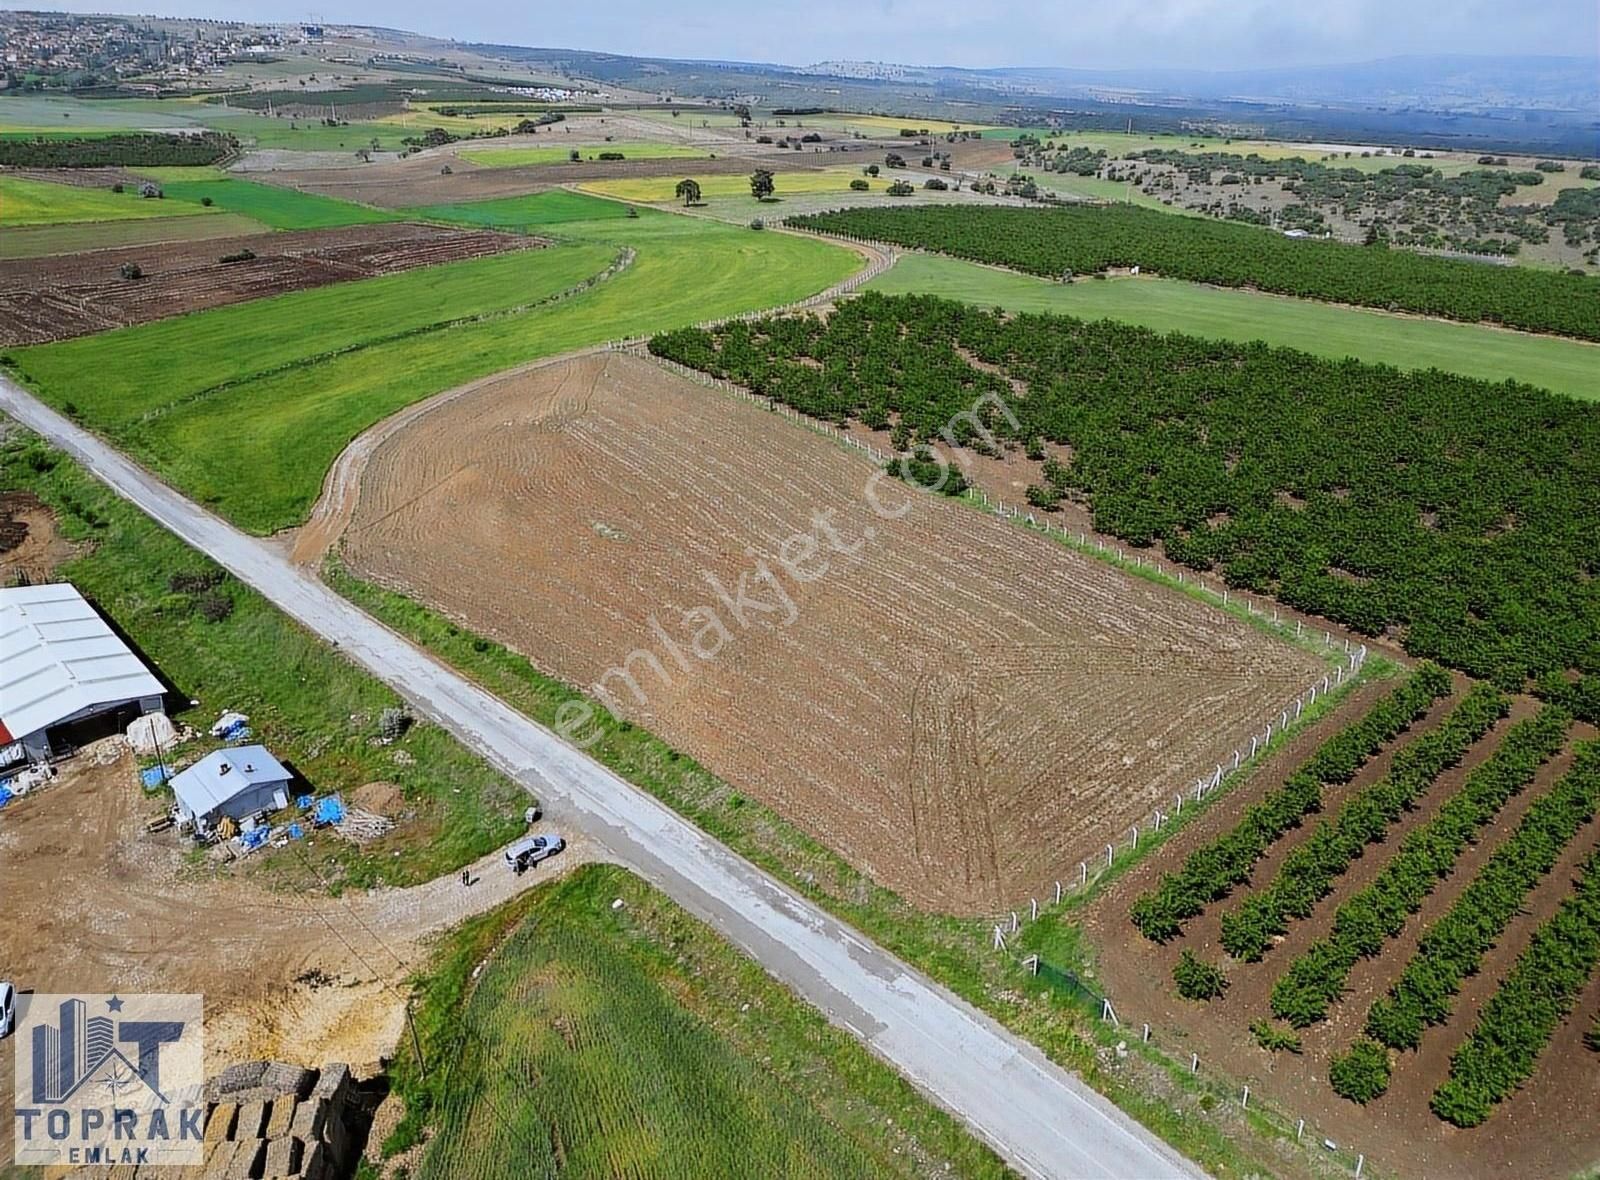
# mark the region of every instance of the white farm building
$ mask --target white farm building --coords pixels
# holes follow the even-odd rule
[[[0,588],[0,768],[49,759],[88,741],[120,731],[138,716],[162,710],[164,689],[160,681],[73,586],[65,584]]]

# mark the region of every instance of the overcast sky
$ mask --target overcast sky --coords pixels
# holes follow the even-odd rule
[[[382,25],[464,40],[602,50],[638,55],[759,60],[798,64],[838,58],[971,66],[1184,67],[1225,69],[1346,62],[1413,53],[1600,55],[1600,5],[1594,0],[1344,0],[1307,4],[1286,0],[822,0],[743,3],[725,0],[670,4],[639,0],[552,3],[500,0],[211,0],[167,0],[161,14],[248,20],[297,21],[314,14],[329,23]],[[150,11],[152,0],[26,0],[0,0],[0,8],[63,8],[73,11]]]

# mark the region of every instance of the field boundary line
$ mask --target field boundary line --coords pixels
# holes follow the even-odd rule
[[[459,327],[519,316],[584,294],[628,269],[636,259],[636,252],[630,247],[623,247],[606,267],[578,283],[552,294],[524,304],[426,324],[402,331],[364,339],[348,345],[299,358],[213,384],[148,410],[137,419],[137,425],[149,425],[174,410],[200,402],[214,395],[255,381],[267,379],[307,366],[319,364],[399,341],[446,331]]]

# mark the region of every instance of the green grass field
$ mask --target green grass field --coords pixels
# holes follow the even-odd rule
[[[48,400],[131,451],[176,485],[247,529],[266,533],[301,521],[318,494],[323,475],[346,443],[366,427],[420,398],[519,363],[622,336],[648,333],[740,311],[783,304],[825,288],[858,268],[856,254],[821,242],[647,210],[640,217],[559,223],[564,245],[302,292],[14,352],[19,375]],[[566,289],[601,270],[627,246],[637,251],[634,264],[612,279],[566,300],[504,314]],[[250,479],[239,479],[240,461],[249,462]]]
[[[330,886],[415,883],[454,871],[519,833],[526,794],[433,725],[415,725],[399,742],[412,761],[400,765],[392,749],[373,745],[382,709],[399,703],[394,693],[341,656],[101,484],[68,458],[24,432],[14,432],[0,448],[0,489],[29,489],[54,510],[61,532],[83,548],[56,573],[92,599],[175,686],[179,699],[200,701],[177,717],[203,732],[225,708],[246,712],[256,737],[300,771],[317,791],[349,790],[380,778],[398,784],[418,817],[382,842],[361,848],[330,837],[263,852],[246,862],[247,871],[298,893]],[[220,579],[213,591],[232,607],[218,622],[202,617],[201,602],[208,592],[173,592],[169,579],[176,574],[210,574]],[[198,757],[211,743],[206,740],[177,752],[177,758]],[[139,790],[131,775],[126,789]]]
[[[1490,380],[1516,379],[1582,399],[1600,399],[1600,346],[1580,341],[1414,317],[1150,277],[1079,281],[1061,284],[951,258],[909,254],[868,286],[889,294],[924,293],[1017,311],[1065,314],[1087,319],[1113,319],[1155,329],[1237,341],[1258,340],[1327,357],[1347,357],[1409,369],[1435,368]]]
[[[163,186],[169,200],[175,199],[198,204],[203,198],[210,198],[216,208],[248,217],[276,229],[318,229],[398,220],[400,215],[320,195],[233,178],[169,181]]]
[[[596,161],[602,152],[620,152],[629,160],[674,158],[689,159],[704,159],[711,154],[708,150],[685,145],[654,142],[616,142],[572,147],[468,148],[458,150],[457,156],[484,167],[516,167],[569,162],[571,151],[578,150],[585,161]]]
[[[396,1070],[408,1111],[423,1109],[434,1132],[414,1173],[420,1180],[464,1176],[487,1180],[558,1174],[568,1180],[671,1180],[695,1177],[1000,1177],[1007,1172],[998,1160],[885,1066],[696,920],[622,868],[592,864],[447,937],[423,986],[417,1020],[434,1070],[425,1084],[404,1055]],[[404,1126],[390,1150],[411,1137],[421,1119]],[[487,956],[489,964],[474,981],[469,974]]]
[[[562,190],[553,190],[544,193],[466,203],[429,206],[407,210],[408,215],[427,220],[438,220],[464,225],[490,227],[515,232],[535,232],[565,223],[627,218],[627,207],[620,203]]]
[[[376,138],[384,151],[401,151],[403,137],[421,135],[421,128],[408,129],[396,124],[380,122],[354,122],[334,127],[327,126],[313,119],[275,116],[207,105],[192,115],[206,126],[232,134],[248,145],[260,149],[331,152],[349,152],[352,156],[356,150],[371,147],[371,141]]]
[[[0,175],[0,226],[17,227],[141,219],[155,219],[198,215],[210,212],[196,201],[192,202],[177,194],[168,194],[165,199],[143,198],[131,184],[123,193],[115,193],[109,187],[93,188],[39,181],[13,176]]]

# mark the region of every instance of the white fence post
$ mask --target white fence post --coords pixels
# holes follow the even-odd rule
[[[1249,1091],[1248,1085],[1244,1085],[1241,1102],[1241,1107],[1247,1109],[1248,1105]]]

